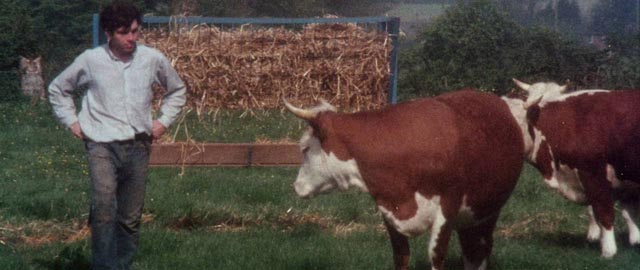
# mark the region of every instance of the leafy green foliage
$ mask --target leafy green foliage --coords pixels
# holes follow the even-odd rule
[[[30,58],[41,56],[44,60],[44,73],[45,81],[63,68],[81,51],[89,47],[91,43],[91,14],[99,11],[100,3],[106,0],[76,1],[62,1],[48,0],[38,1],[0,0],[2,7],[0,11],[0,75],[7,76],[15,74],[14,78],[0,81],[0,94],[2,100],[13,100],[19,98],[20,94],[12,91],[18,90],[19,77],[17,75],[19,57],[24,56]]]
[[[609,45],[606,61],[604,61],[599,70],[599,77],[605,79],[602,86],[608,89],[636,89],[640,88],[640,33],[632,36],[624,35],[613,35],[608,39]]]
[[[543,26],[556,31],[570,33],[583,33],[589,26],[583,24],[581,13],[579,5],[579,1],[573,0],[557,0],[557,6],[554,6],[554,2],[539,3],[542,1],[529,0],[524,10],[522,5],[515,4],[506,8],[511,15],[513,19],[525,25],[532,26],[534,25]],[[513,3],[513,1],[506,1]]]
[[[478,1],[470,5],[448,10],[445,15],[425,29],[422,58],[425,62],[425,73],[427,82],[437,90],[448,90],[470,86],[474,86],[488,90],[503,87],[504,83],[514,71],[513,68],[518,60],[516,56],[523,43],[521,43],[523,30],[515,22],[511,21],[493,5],[485,1]]]
[[[593,10],[593,16],[591,28],[594,33],[603,34],[611,34],[618,35],[631,33],[638,32],[637,9],[640,4],[637,0],[600,0]]]
[[[401,92],[407,91],[407,96],[418,96],[433,95],[465,87],[471,87],[500,94],[508,92],[512,85],[510,79],[514,77],[529,80],[547,80],[585,82],[597,69],[597,60],[604,55],[594,50],[581,45],[576,41],[544,28],[526,28],[520,25],[494,5],[492,1],[480,0],[465,4],[461,4],[447,10],[445,14],[426,27],[421,39],[422,46],[421,51],[415,49],[407,54],[401,56],[400,66],[407,65],[410,71],[401,71],[400,78],[409,80],[400,83]]]

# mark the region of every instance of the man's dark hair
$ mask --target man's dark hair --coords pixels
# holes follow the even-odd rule
[[[102,29],[107,32],[112,33],[121,27],[130,27],[133,21],[137,21],[140,25],[142,22],[142,15],[140,11],[132,4],[124,1],[116,1],[108,6],[107,6],[101,11],[99,19],[99,24]]]

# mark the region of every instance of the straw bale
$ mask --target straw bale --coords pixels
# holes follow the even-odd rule
[[[386,104],[389,79],[389,59],[391,43],[386,33],[377,29],[367,29],[354,24],[312,24],[296,27],[274,26],[270,27],[247,25],[223,28],[209,25],[174,25],[145,29],[142,42],[165,53],[188,86],[188,106],[199,111],[208,111],[221,108],[253,110],[279,108],[283,97],[297,104],[314,104],[318,98],[324,98],[342,109],[351,110],[374,109]],[[156,86],[156,98],[161,96],[163,90]]]

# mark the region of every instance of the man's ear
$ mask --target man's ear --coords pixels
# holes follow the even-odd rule
[[[106,35],[107,41],[108,41],[112,39],[113,33],[108,31],[104,31],[105,37]]]

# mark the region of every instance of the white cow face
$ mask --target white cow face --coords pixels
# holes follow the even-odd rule
[[[313,132],[310,128],[303,136],[300,142],[300,146],[304,159],[295,182],[294,183],[294,188],[297,194],[301,197],[312,197],[317,194],[326,193],[338,188],[345,191],[349,186],[354,185],[366,191],[366,188],[362,181],[356,162],[353,159],[345,161],[338,159],[333,153],[323,150],[319,139],[313,136]]]
[[[570,201],[578,203],[583,204],[587,203],[584,188],[579,180],[578,171],[569,167],[569,166],[562,164],[558,164],[558,168],[554,165],[552,178],[544,182],[550,187],[557,190],[563,196]]]
[[[526,154],[530,155],[533,150],[533,139],[528,130],[529,126],[526,117],[526,111],[524,108],[524,101],[516,98],[502,97],[502,99],[508,106],[512,114],[519,126],[524,140],[524,149]]]
[[[554,82],[540,82],[532,84],[527,84],[517,80],[518,79],[513,79],[517,86],[528,93],[528,97],[524,105],[526,109],[527,108],[532,107],[531,106],[544,100],[549,100],[561,96],[567,89],[566,85],[561,86]]]

